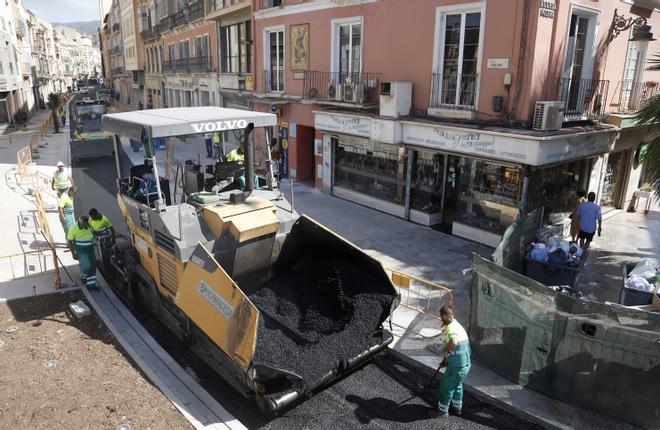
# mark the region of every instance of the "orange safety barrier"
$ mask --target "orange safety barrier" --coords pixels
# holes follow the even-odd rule
[[[55,287],[59,289],[62,286],[55,243],[53,239],[48,221],[46,217],[46,209],[40,192],[35,190],[35,196],[37,209],[37,213],[39,224],[39,228],[44,238],[47,242],[51,249],[55,271]]]

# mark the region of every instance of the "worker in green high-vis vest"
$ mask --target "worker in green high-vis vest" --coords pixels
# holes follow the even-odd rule
[[[445,306],[440,309],[440,318],[445,328],[445,340],[446,344],[444,352],[444,357],[447,364],[447,368],[442,378],[439,389],[439,396],[438,407],[432,410],[430,414],[433,417],[448,417],[450,404],[456,415],[461,415],[462,411],[463,387],[463,381],[471,368],[470,348],[468,336],[464,328],[454,318],[453,312],[451,308]]]
[[[70,228],[67,237],[67,243],[74,259],[78,261],[80,274],[81,279],[87,288],[92,289],[96,289],[96,257],[94,251],[94,236],[92,227],[89,224],[89,220],[88,216],[81,216],[78,221]]]

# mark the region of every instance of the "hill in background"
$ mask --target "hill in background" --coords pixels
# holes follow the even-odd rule
[[[68,27],[74,29],[79,32],[87,35],[91,37],[94,44],[94,46],[98,46],[98,29],[101,25],[100,20],[93,20],[91,21],[83,21],[64,23],[52,23],[53,27],[63,26]]]

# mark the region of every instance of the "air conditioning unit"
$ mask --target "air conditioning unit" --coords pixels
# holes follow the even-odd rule
[[[557,130],[562,127],[563,120],[564,102],[560,101],[538,101],[535,106],[533,121],[533,129],[535,130],[546,131]]]
[[[341,101],[342,100],[342,96],[341,85],[332,82],[328,84],[327,94],[328,98],[328,99],[333,100]]]
[[[380,82],[380,115],[383,116],[397,118],[401,116],[409,115],[412,103],[412,82]]]
[[[341,100],[345,102],[352,103],[357,103],[361,101],[362,97],[361,92],[365,91],[362,83],[346,83],[341,86],[341,96],[342,94]]]

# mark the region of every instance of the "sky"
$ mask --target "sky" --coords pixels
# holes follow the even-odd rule
[[[23,7],[31,10],[43,19],[51,23],[55,22],[62,23],[81,21],[100,20],[99,7],[99,0],[23,0]]]

